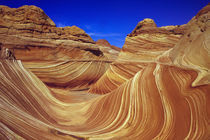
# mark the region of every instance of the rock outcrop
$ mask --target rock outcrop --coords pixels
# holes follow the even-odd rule
[[[0,45],[0,59],[2,59],[5,60],[3,59],[15,60],[14,54],[7,48],[1,47]]]
[[[85,33],[85,31],[75,26],[69,27],[56,27],[55,23],[39,8],[34,6],[24,6],[17,8],[10,8],[6,6],[0,6],[0,40],[1,46],[9,49],[15,55],[16,59],[21,60],[26,68],[28,68],[40,78],[44,82],[51,87],[61,88],[65,88],[86,89],[93,83],[99,79],[101,75],[105,72],[108,67],[110,62],[114,60],[109,60],[95,43],[89,35]],[[94,74],[92,74],[92,70],[96,70]]]
[[[96,41],[96,44],[104,46],[109,47],[109,48],[119,52],[122,50],[118,47],[110,44],[107,40],[103,39],[100,39]]]
[[[81,29],[75,26],[69,27],[56,27],[55,23],[45,14],[43,10],[35,6],[26,6],[28,5],[17,8],[10,8],[6,6],[0,6],[0,22],[1,28],[0,33],[6,35],[17,35],[21,38],[30,39],[29,37],[32,37],[37,39],[49,39],[70,40],[84,42],[94,43],[90,36],[89,36]],[[44,41],[43,44],[44,46]]]
[[[128,36],[126,39],[125,48],[121,51],[117,61],[113,63],[111,69],[114,73],[107,72],[107,79],[111,81],[104,81],[103,86],[101,83],[102,92],[107,88],[111,88],[113,84],[110,77],[118,82],[117,87],[113,89],[105,95],[87,94],[71,95],[67,94],[55,95],[53,90],[47,87],[38,77],[25,67],[20,60],[16,60],[0,59],[0,139],[88,139],[138,139],[142,140],[159,139],[163,140],[168,139],[209,139],[210,135],[210,101],[209,64],[209,53],[210,55],[209,43],[210,25],[209,27],[210,15],[210,5],[207,5],[187,24],[182,36],[175,36],[177,43],[172,41],[168,43],[173,34],[167,35],[158,33],[156,39],[154,34],[151,34],[151,42],[142,34],[135,36]],[[157,50],[166,47],[161,44],[172,44],[161,53]],[[143,45],[149,47],[143,54]],[[154,55],[150,52],[155,52],[154,46],[159,53]],[[150,45],[140,43],[146,40]],[[72,98],[82,98],[82,100],[72,100]],[[1,55],[8,51],[0,52]],[[120,82],[119,78],[125,79]],[[126,58],[126,55],[133,59]],[[56,91],[62,93],[63,91],[58,90]],[[136,48],[136,53],[132,49]],[[172,27],[163,27],[168,29]],[[129,45],[133,48],[127,48]],[[94,69],[91,73],[95,73]]]
[[[209,22],[210,16],[210,3],[209,5],[203,8],[187,25],[188,25],[188,29],[184,36],[181,39],[176,45],[174,48],[166,52],[158,58],[160,64],[161,63],[165,64],[172,65],[172,64],[178,67],[189,69],[193,69],[193,70],[197,71],[198,75],[196,79],[193,83],[192,85],[193,87],[203,85],[210,84],[210,37],[209,39],[210,31],[210,20]]]
[[[121,49],[115,46],[110,44],[107,40],[103,39],[100,39],[96,41],[96,43],[99,47],[100,49],[104,54],[106,56],[110,59],[108,60],[112,60],[115,61],[117,58],[121,50]]]
[[[132,33],[127,36],[126,41],[123,47],[121,55],[121,60],[122,58],[125,62],[126,61],[126,57],[123,57],[124,54],[128,56],[128,54],[132,55],[136,55],[135,60],[138,61],[146,62],[150,61],[154,61],[155,58],[167,50],[173,47],[184,33],[186,29],[186,25],[174,26],[166,26],[160,27],[158,28],[155,23],[152,19],[144,19],[144,20],[138,23],[136,27],[132,32]],[[127,59],[131,59],[129,58],[127,56]]]
[[[168,50],[174,47],[175,44],[177,43],[184,33],[186,29],[186,25],[176,26],[166,26],[158,28],[155,23],[152,19],[144,19],[143,21],[139,22],[133,31],[126,38],[125,43],[115,62],[110,65],[110,67],[102,77],[98,80],[96,84],[92,85],[89,91],[91,93],[103,94],[108,93],[120,86],[123,83],[131,78],[140,70],[145,67],[150,63],[155,61],[156,58]]]

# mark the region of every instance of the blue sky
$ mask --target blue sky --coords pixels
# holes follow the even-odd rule
[[[0,5],[6,5],[10,7],[16,8],[25,5],[35,5],[43,9],[48,16],[56,23],[56,25],[61,27],[66,26],[70,26],[75,25],[81,28],[87,32],[94,40],[102,39],[106,39],[113,45],[120,47],[122,47],[124,43],[126,35],[130,33],[134,29],[138,22],[146,18],[151,18],[155,21],[158,26],[175,25],[179,25],[187,23],[201,8],[208,4],[208,0],[144,0],[0,0]]]

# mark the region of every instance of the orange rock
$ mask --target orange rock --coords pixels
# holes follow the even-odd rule
[[[109,47],[112,49],[117,50],[115,51],[120,51],[121,49],[120,48],[110,44],[107,40],[103,39],[100,39],[96,41],[96,44]]]
[[[116,58],[117,59],[118,56],[121,49],[115,46],[110,44],[107,40],[103,39],[100,39],[96,41],[96,43],[99,47],[100,49],[104,54],[104,55],[108,57],[108,59],[112,60],[113,62]]]
[[[184,33],[186,29],[186,25],[176,26],[166,26],[158,28],[155,23],[152,19],[144,19],[143,21],[139,22],[135,29],[126,38],[125,43],[117,59],[110,66],[110,67],[102,77],[98,80],[96,84],[92,85],[89,91],[91,93],[103,94],[108,93],[120,86],[123,83],[131,78],[139,71],[150,63],[155,61],[155,59],[166,51],[174,47],[174,46]],[[106,44],[108,43],[103,43]]]
[[[41,80],[24,66],[20,60],[8,60],[6,49],[1,49],[0,56],[4,56],[0,60],[0,138],[3,139],[85,139],[120,139],[125,140],[129,139],[133,140],[168,139],[209,139],[210,135],[210,101],[209,64],[209,56],[210,52],[209,45],[209,33],[210,10],[206,11],[210,5],[208,5],[186,25],[186,30],[183,36],[176,38],[177,44],[157,55],[150,54],[150,57],[144,57],[141,52],[143,51],[141,43],[132,48],[137,48],[137,52],[132,54],[131,51],[125,49],[113,65],[119,64],[115,69],[110,68],[114,73],[107,72],[107,78],[102,77],[104,84],[100,84],[99,92],[103,93],[108,88],[108,94],[104,95],[90,94],[79,91],[70,93],[63,89],[48,88]],[[132,46],[132,41],[141,42],[145,35],[140,34],[136,36],[126,37],[127,45]],[[153,34],[150,44],[154,44],[155,40],[161,38],[160,44],[164,44],[164,40],[161,33],[156,38]],[[74,68],[66,70],[74,73],[81,70],[84,70],[83,66],[79,65]],[[86,75],[87,80],[96,74],[96,68],[87,70],[94,75]],[[150,50],[145,48],[145,55],[155,51],[154,46],[149,46]],[[69,66],[66,62],[58,69],[64,69]],[[112,80],[117,80],[116,88],[113,88]],[[53,66],[45,65],[52,71]],[[166,46],[156,45],[159,49]],[[65,77],[65,72],[61,73],[57,73]],[[170,39],[165,36],[167,43]],[[126,55],[134,59],[127,59]],[[137,41],[138,36],[142,39]],[[56,71],[52,75],[56,76]],[[119,81],[120,78],[125,81]],[[45,61],[50,63],[53,61]],[[87,68],[84,63],[85,70]],[[60,92],[60,94],[53,93]],[[52,65],[58,65],[57,63]],[[41,68],[36,71],[40,71]]]
[[[2,47],[9,48],[18,60],[22,60],[24,66],[28,68],[33,72],[44,82],[51,87],[62,88],[81,89],[85,89],[89,88],[90,84],[94,83],[101,77],[108,67],[110,62],[114,60],[108,59],[106,55],[111,54],[114,58],[114,55],[119,55],[116,53],[102,52],[100,48],[96,44],[89,35],[85,33],[85,31],[75,26],[67,27],[57,27],[51,19],[39,8],[35,6],[24,6],[17,8],[10,8],[6,6],[0,6],[0,42]],[[95,74],[92,74],[91,70],[95,70]]]

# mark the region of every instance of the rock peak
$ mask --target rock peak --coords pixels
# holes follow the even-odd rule
[[[34,23],[38,25],[42,25],[55,26],[55,23],[46,15],[42,9],[33,5],[25,5],[18,8],[9,8],[11,7],[1,5],[0,8],[0,14],[1,20],[7,21],[8,24],[12,23],[23,23],[21,24],[28,23]]]
[[[142,30],[148,29],[151,28],[157,28],[157,26],[153,19],[147,18],[143,19],[145,20],[140,21],[132,32],[131,34],[136,34]]]
[[[186,26],[184,25],[174,25],[176,26],[172,25],[168,26],[158,27],[157,26],[153,19],[151,19],[147,18],[139,22],[133,31],[129,34],[127,35],[130,37],[139,35],[144,34],[168,34],[183,35],[184,31],[186,30]]]
[[[100,39],[96,41],[97,44],[107,46],[111,46],[111,45],[107,40],[103,39]]]
[[[70,26],[64,27],[56,27],[55,23],[51,20],[49,16],[47,16],[41,8],[31,5],[25,5],[18,8],[11,8],[7,6],[0,5],[0,33],[4,34],[8,34],[10,35],[15,34],[19,36],[20,37],[31,37],[32,39],[36,38],[43,39],[50,39],[55,40],[53,39],[64,40],[71,40],[95,44],[95,43],[90,36],[86,34],[84,30],[83,30],[78,27],[74,26],[68,27]],[[0,40],[5,40],[1,38]]]
[[[85,34],[86,35],[85,31],[82,29],[74,25],[73,26],[59,27],[67,31],[71,34],[74,35]]]
[[[121,49],[119,47],[112,45],[105,39],[100,39],[96,41],[96,44],[108,47],[117,51],[120,51]]]
[[[143,27],[147,26],[152,27],[157,27],[157,26],[153,19],[147,18],[143,19],[145,20],[140,21],[137,25],[137,28],[139,26]]]

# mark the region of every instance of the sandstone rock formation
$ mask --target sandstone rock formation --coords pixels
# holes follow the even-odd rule
[[[168,64],[172,64],[178,67],[180,67],[197,71],[198,75],[196,79],[193,83],[192,86],[197,86],[201,85],[210,84],[210,53],[209,55],[210,47],[210,43],[209,36],[210,32],[209,25],[210,27],[209,16],[210,7],[208,4],[208,6],[202,9],[188,24],[188,29],[184,36],[181,39],[176,45],[174,48],[169,50],[159,57],[159,62],[161,63]]]
[[[103,39],[100,39],[96,41],[96,44],[104,46],[109,47],[109,48],[119,52],[121,49],[115,46],[110,44],[107,40]]]
[[[115,46],[110,44],[107,40],[103,39],[100,39],[96,41],[96,43],[99,47],[100,49],[104,54],[106,56],[110,59],[108,60],[113,60],[114,62],[115,58],[116,60],[118,56],[121,49]]]
[[[210,135],[210,109],[209,56],[210,52],[209,43],[210,25],[209,27],[210,15],[210,5],[207,5],[184,27],[183,36],[177,36],[173,33],[167,35],[159,33],[148,35],[149,32],[132,36],[127,37],[124,47],[117,60],[112,65],[108,73],[107,78],[103,77],[99,79],[107,79],[101,87],[101,92],[115,84],[110,79],[115,79],[119,82],[113,90],[104,95],[86,94],[72,95],[69,99],[68,95],[54,96],[53,91],[49,88],[32,72],[25,67],[20,60],[9,60],[5,57],[0,58],[0,138],[3,139],[123,139],[121,140],[134,139],[159,139],[163,140],[168,139],[209,139]],[[1,49],[1,56],[6,56],[5,49]],[[82,98],[82,96],[87,98],[72,101],[72,98]],[[175,27],[165,27],[160,29],[167,30]],[[125,57],[126,55],[134,60],[133,62]],[[157,54],[150,53],[155,51],[157,47]],[[152,29],[154,24],[149,23]],[[119,81],[120,77],[125,81]],[[163,49],[169,45],[168,49]],[[115,70],[113,74],[109,72]],[[135,53],[132,48],[137,50]],[[144,46],[148,46],[147,50]]]
[[[135,29],[126,38],[126,40],[121,52],[120,52],[118,57],[116,61],[110,65],[110,67],[102,77],[98,80],[96,84],[92,85],[89,91],[91,93],[104,94],[109,92],[115,89],[123,83],[131,78],[139,71],[143,68],[149,63],[154,62],[155,59],[166,51],[174,47],[174,46],[184,33],[186,29],[186,25],[176,26],[166,26],[158,28],[155,23],[152,19],[144,19],[143,21],[139,22]]]
[[[55,23],[39,8],[34,6],[23,6],[19,8],[10,8],[6,6],[0,6],[0,43],[2,47],[5,47],[10,49],[18,60],[22,60],[25,67],[30,69],[34,73],[44,82],[49,86],[58,88],[85,89],[89,87],[93,83],[99,79],[101,75],[105,72],[109,65],[109,63],[113,61],[108,58],[105,54],[109,55],[109,52],[103,53],[100,49],[95,43],[90,36],[85,33],[85,31],[75,26],[69,27],[56,27]],[[95,70],[94,75],[91,71]]]
[[[0,59],[5,59],[14,60],[15,59],[14,55],[8,48],[0,47]]]

